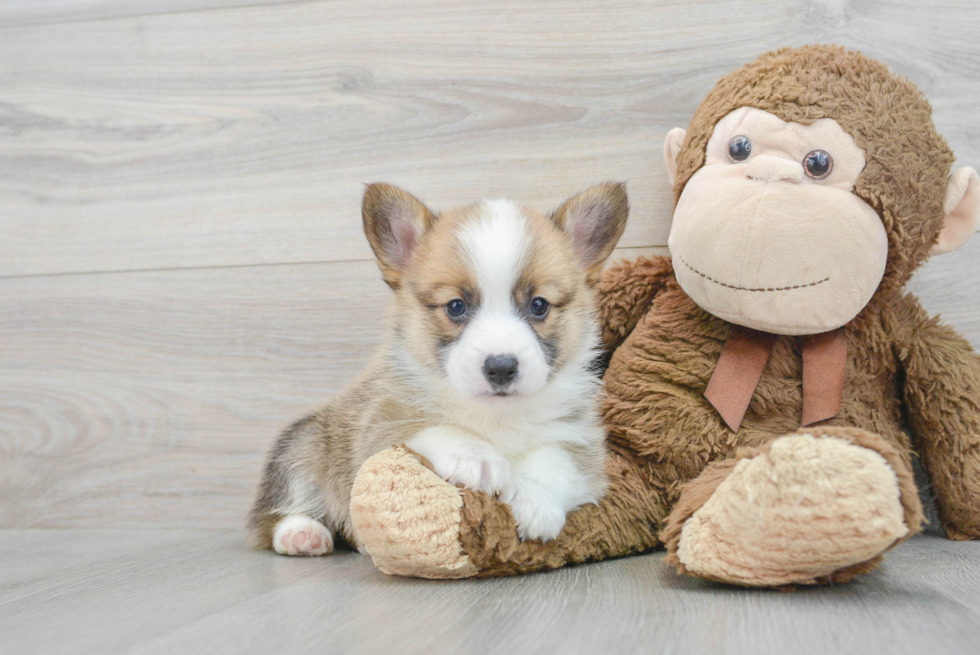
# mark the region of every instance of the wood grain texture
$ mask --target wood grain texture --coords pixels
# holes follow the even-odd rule
[[[217,531],[66,531],[0,531],[0,652],[9,653],[425,653],[681,653],[865,655],[872,653],[973,653],[980,638],[980,544],[925,536],[912,539],[891,552],[883,568],[848,585],[801,590],[795,593],[737,589],[677,576],[658,553],[515,578],[442,582],[386,577],[365,557],[351,552],[323,558],[289,558],[243,549],[239,535]]]
[[[0,5],[0,30],[20,27],[73,22],[126,18],[175,13],[183,13],[224,9],[245,8],[258,5],[282,4],[305,0],[4,0]]]
[[[388,292],[372,262],[341,263],[7,279],[0,281],[0,354],[0,431],[5,456],[0,461],[0,525],[38,527],[99,525],[113,527],[240,526],[266,451],[278,431],[352,380],[379,339]]]
[[[488,195],[508,195],[543,208],[600,179],[629,180],[635,218],[621,243],[625,246],[665,245],[671,203],[661,158],[662,140],[670,127],[686,124],[700,99],[720,76],[772,47],[834,41],[861,49],[914,79],[934,102],[937,124],[964,162],[980,164],[980,131],[974,113],[980,90],[980,5],[970,0],[944,0],[934,3],[761,0],[749,3],[561,0],[483,2],[359,0],[272,4],[111,18],[123,3],[65,2],[90,19],[4,29],[0,53],[0,275],[366,259],[369,254],[356,220],[361,183],[382,179],[405,185],[440,208]],[[136,4],[148,13],[151,0]]]

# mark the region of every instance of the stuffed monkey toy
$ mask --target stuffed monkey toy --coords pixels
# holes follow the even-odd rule
[[[903,286],[927,257],[960,247],[976,230],[980,216],[980,178],[968,167],[950,174],[953,154],[932,123],[930,105],[912,83],[859,53],[824,45],[771,52],[723,78],[699,106],[687,131],[677,128],[669,133],[664,153],[676,200],[669,242],[671,257],[623,262],[607,270],[599,286],[605,346],[612,352],[604,382],[610,487],[602,502],[572,511],[562,533],[550,542],[520,541],[508,506],[484,494],[456,488],[437,477],[414,453],[398,446],[365,462],[354,485],[351,508],[358,539],[380,569],[391,574],[446,578],[516,574],[666,547],[669,561],[685,574],[745,586],[778,586],[846,581],[877,566],[885,552],[920,529],[922,512],[910,464],[914,449],[932,483],[944,532],[951,539],[980,539],[980,359],[962,337],[930,316]]]

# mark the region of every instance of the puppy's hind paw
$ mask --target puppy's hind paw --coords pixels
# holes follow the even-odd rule
[[[278,523],[274,532],[273,541],[274,550],[280,554],[292,556],[317,556],[329,554],[333,551],[333,540],[330,530],[317,521],[309,517],[301,515],[293,515],[287,517]]]

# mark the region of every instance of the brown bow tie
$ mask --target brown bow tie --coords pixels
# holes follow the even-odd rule
[[[737,432],[762,374],[777,336],[732,324],[730,333],[704,395],[732,430]],[[847,345],[843,327],[829,332],[801,337],[803,348],[803,412],[801,425],[806,426],[835,416],[840,412],[846,367]]]

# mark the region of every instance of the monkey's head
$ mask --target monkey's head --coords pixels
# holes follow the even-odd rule
[[[706,311],[732,323],[779,334],[795,335],[826,332],[847,324],[878,294],[899,288],[929,255],[947,252],[965,243],[980,222],[980,179],[972,168],[963,168],[950,175],[953,154],[932,123],[930,105],[911,82],[889,72],[881,63],[835,46],[811,46],[768,53],[722,79],[699,106],[687,132],[677,127],[668,134],[664,154],[676,198],[669,244],[677,280],[686,293]]]

